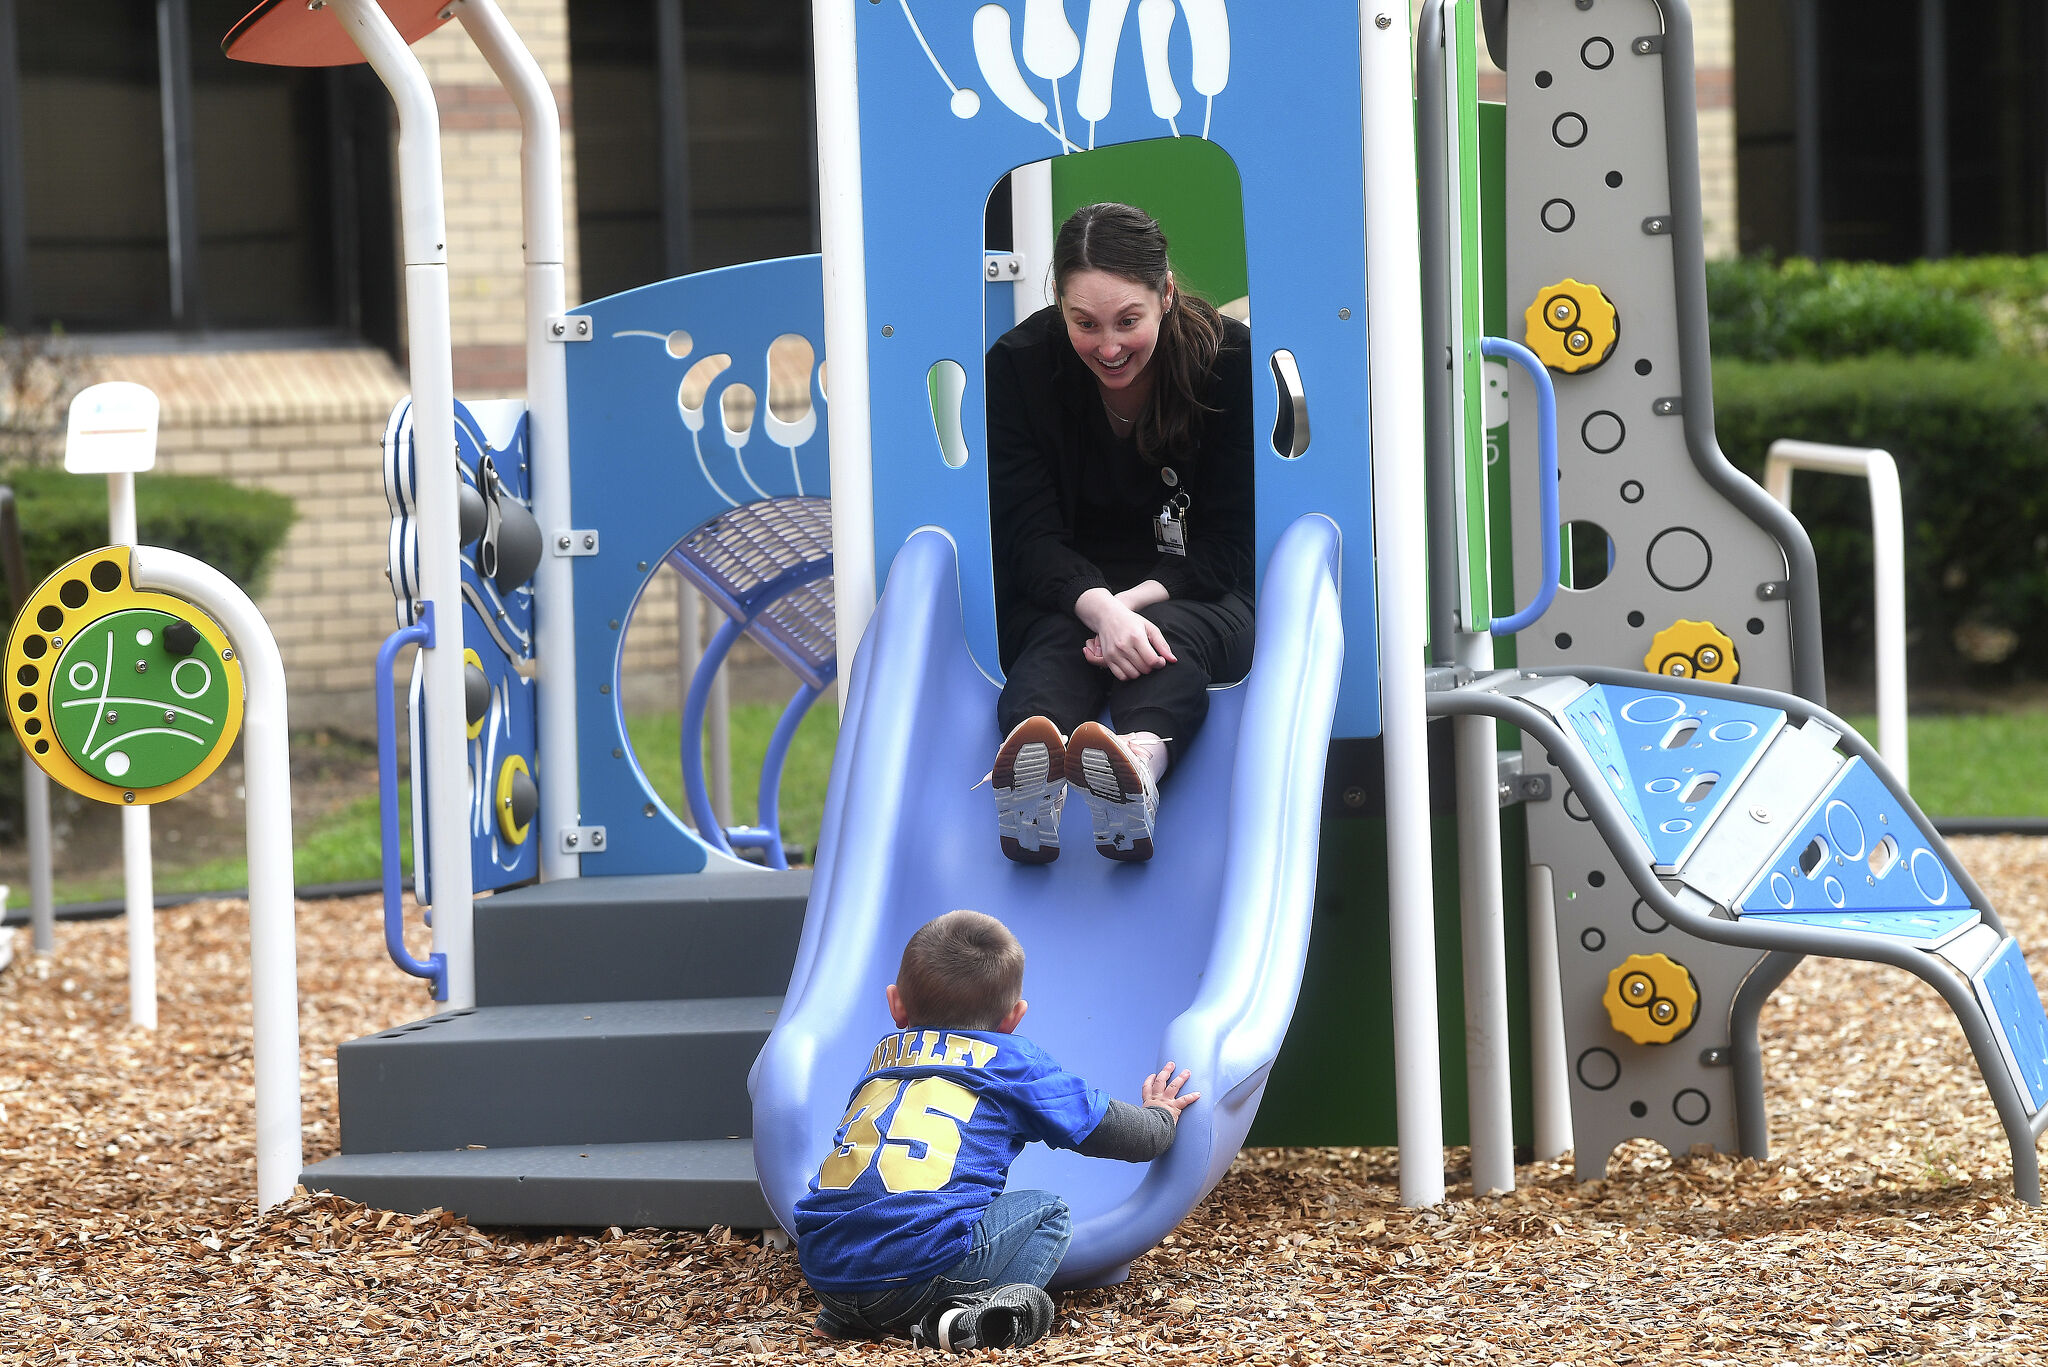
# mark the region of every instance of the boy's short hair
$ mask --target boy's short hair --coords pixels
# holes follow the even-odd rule
[[[955,910],[930,921],[916,931],[905,946],[896,980],[897,991],[909,1018],[908,1027],[993,1030],[1020,1000],[1025,955],[1019,942],[998,919],[972,910]]]

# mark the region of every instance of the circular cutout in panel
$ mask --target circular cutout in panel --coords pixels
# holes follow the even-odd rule
[[[1746,624],[1746,629],[1750,635],[1762,635],[1767,626],[1761,618],[1749,618]]]
[[[1635,372],[1641,376],[1649,376],[1653,370],[1653,363],[1647,358],[1641,358],[1635,364]]]
[[[1640,1100],[1630,1102],[1629,1109],[1631,1116],[1637,1119],[1641,1119],[1647,1116],[1648,1108],[1647,1104]]]
[[[1534,74],[1534,83],[1538,88],[1547,89],[1553,84],[1553,74],[1547,70],[1540,70]]]
[[[1624,482],[1620,488],[1620,496],[1624,502],[1632,505],[1640,502],[1644,496],[1644,486],[1638,481],[1630,480]]]
[[[1597,587],[1609,577],[1615,558],[1615,546],[1612,538],[1604,528],[1591,520],[1579,519],[1564,523],[1563,530],[1568,580],[1564,586],[1569,590],[1583,592]]]
[[[1549,231],[1560,234],[1570,230],[1575,223],[1576,213],[1574,206],[1567,200],[1560,198],[1554,198],[1543,204],[1540,214],[1542,224]]]
[[[1688,819],[1680,818],[1673,818],[1662,823],[1660,829],[1664,834],[1678,835],[1685,834],[1693,829],[1694,823]]]
[[[69,579],[60,586],[57,595],[59,601],[65,608],[74,609],[83,608],[89,599],[91,591],[82,579]]]
[[[1647,695],[1630,701],[1622,710],[1622,718],[1634,724],[1645,725],[1659,725],[1675,720],[1687,712],[1687,704],[1681,699],[1672,695]]]
[[[1844,858],[1852,860],[1863,858],[1867,847],[1864,827],[1856,812],[1843,801],[1835,799],[1826,804],[1824,824],[1831,841]]]
[[[1711,1113],[1711,1104],[1707,1096],[1699,1090],[1689,1088],[1679,1092],[1674,1098],[1672,1108],[1674,1116],[1682,1123],[1689,1126],[1696,1126],[1705,1122]]]
[[[1652,540],[1646,553],[1646,566],[1654,582],[1669,592],[1686,592],[1704,582],[1711,570],[1713,558],[1710,546],[1702,535],[1689,527],[1671,527],[1661,532]]]
[[[667,354],[674,359],[685,359],[694,348],[694,340],[689,332],[682,330],[673,330],[667,336],[664,344]]]
[[[55,632],[64,625],[65,615],[62,608],[53,603],[41,608],[36,618],[38,626],[45,632]]]
[[[1621,172],[1616,170],[1606,173],[1605,182],[1610,188],[1619,188],[1624,182],[1624,178]]]
[[[1746,720],[1735,720],[1718,724],[1709,731],[1710,738],[1717,741],[1732,743],[1745,742],[1755,737],[1759,732],[1759,727],[1753,722]]]
[[[1583,948],[1589,952],[1598,952],[1605,948],[1606,938],[1603,932],[1597,928],[1588,928],[1580,935],[1580,942]]]
[[[1584,65],[1594,71],[1606,69],[1614,61],[1614,50],[1612,45],[1606,38],[1595,37],[1586,41],[1581,47],[1581,58]]]
[[[1914,881],[1922,896],[1931,904],[1937,904],[1947,897],[1949,889],[1949,877],[1941,860],[1929,849],[1924,847],[1914,851],[1909,866]]]
[[[1638,611],[1632,611],[1627,614],[1626,622],[1630,628],[1639,628],[1643,626],[1645,621],[1644,613]]]
[[[1580,822],[1589,822],[1591,818],[1575,790],[1567,786],[1563,801],[1564,811],[1570,819]]]
[[[1640,931],[1647,934],[1657,934],[1667,929],[1669,923],[1643,900],[1638,899],[1632,908],[1631,917],[1633,922]]]
[[[1575,112],[1567,112],[1560,115],[1553,123],[1553,138],[1561,146],[1567,148],[1575,148],[1583,143],[1587,135],[1587,124],[1583,117]]]
[[[1678,793],[1683,786],[1682,781],[1676,777],[1664,776],[1649,781],[1644,786],[1646,792],[1658,796],[1666,796]]]
[[[1580,1055],[1575,1066],[1575,1071],[1581,1084],[1590,1090],[1599,1092],[1611,1089],[1618,1081],[1621,1074],[1620,1061],[1614,1053],[1604,1048],[1596,1047],[1587,1050]]]
[[[1795,889],[1790,879],[1783,872],[1773,871],[1769,881],[1771,895],[1781,908],[1790,909],[1795,905]]]
[[[1609,454],[1620,448],[1626,439],[1626,427],[1619,415],[1607,410],[1598,410],[1589,415],[1582,424],[1581,439],[1586,448],[1596,454]]]
[[[1823,879],[1823,892],[1830,904],[1839,910],[1846,906],[1846,893],[1844,887],[1838,878],[1831,875]]]

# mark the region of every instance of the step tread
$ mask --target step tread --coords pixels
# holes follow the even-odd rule
[[[763,1033],[772,1028],[783,999],[777,995],[644,1001],[567,1003],[484,1007],[438,1015],[348,1042],[342,1048],[357,1049],[423,1045],[450,1046],[568,1040],[597,1040],[691,1034],[697,1035]]]
[[[580,1145],[561,1145],[343,1154],[330,1157],[305,1168],[306,1185],[313,1188],[312,1178],[382,1175],[419,1177],[460,1176],[483,1178],[541,1177],[607,1181],[624,1179],[654,1181],[757,1180],[751,1139],[716,1139]]]
[[[481,917],[492,911],[532,909],[572,909],[580,911],[598,906],[609,907],[654,905],[695,906],[710,903],[736,903],[807,899],[811,882],[811,869],[754,872],[720,869],[691,874],[635,875],[611,877],[584,877],[531,884],[479,900],[476,913]]]

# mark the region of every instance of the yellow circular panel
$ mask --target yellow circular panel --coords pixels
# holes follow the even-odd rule
[[[522,755],[514,754],[501,766],[496,785],[496,811],[500,832],[509,844],[516,846],[522,844],[530,832],[531,818],[522,821],[515,811],[513,794],[515,777],[531,773]]]
[[[1739,679],[1740,665],[1732,639],[1710,622],[1679,619],[1670,626],[1656,633],[1644,658],[1644,668],[1650,672],[1683,678],[1695,678],[1718,683],[1734,683]]]
[[[1687,968],[1662,953],[1630,956],[1610,971],[1603,1003],[1616,1030],[1638,1044],[1655,1045],[1670,1043],[1691,1028],[1698,1010],[1698,994]]]
[[[1617,344],[1619,327],[1617,310],[1599,287],[1569,277],[1539,292],[1525,312],[1525,343],[1549,368],[1569,375],[1592,370],[1607,360]]]
[[[53,779],[83,796],[115,805],[149,805],[176,797],[198,785],[221,764],[238,733],[245,702],[242,666],[219,624],[191,603],[169,595],[135,588],[130,577],[130,547],[110,547],[85,554],[60,568],[35,589],[16,616],[6,645],[5,668],[10,688],[7,714],[22,749]],[[201,745],[197,760],[179,774],[151,786],[124,787],[89,772],[76,761],[60,737],[51,695],[67,645],[95,627],[107,638],[98,648],[112,651],[95,673],[91,700],[65,698],[63,706],[87,705],[109,725],[162,744],[182,738]],[[169,678],[178,699],[194,699],[201,692],[169,659],[155,660],[171,648],[154,634],[166,616],[191,629],[205,645],[218,690],[205,690],[204,717],[193,707],[155,696],[154,681]],[[148,628],[116,635],[103,629],[108,619],[123,612]],[[180,663],[201,657],[196,645],[186,653]],[[102,758],[94,747],[84,747],[90,763]],[[83,671],[82,659],[66,666]],[[148,673],[153,660],[159,667],[155,677]],[[152,714],[163,708],[161,723]]]
[[[485,679],[482,685],[488,696],[488,682],[485,678],[481,657],[473,648],[465,648],[463,653],[465,664],[465,705],[468,705],[468,689],[473,681],[469,671],[473,669],[475,679]],[[468,738],[473,740],[479,737],[488,718],[488,711],[466,721],[466,733]]]

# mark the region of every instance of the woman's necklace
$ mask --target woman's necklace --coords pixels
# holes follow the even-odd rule
[[[1136,419],[1119,414],[1110,404],[1106,396],[1102,396],[1102,402],[1103,408],[1108,417],[1126,429],[1134,425]]]

